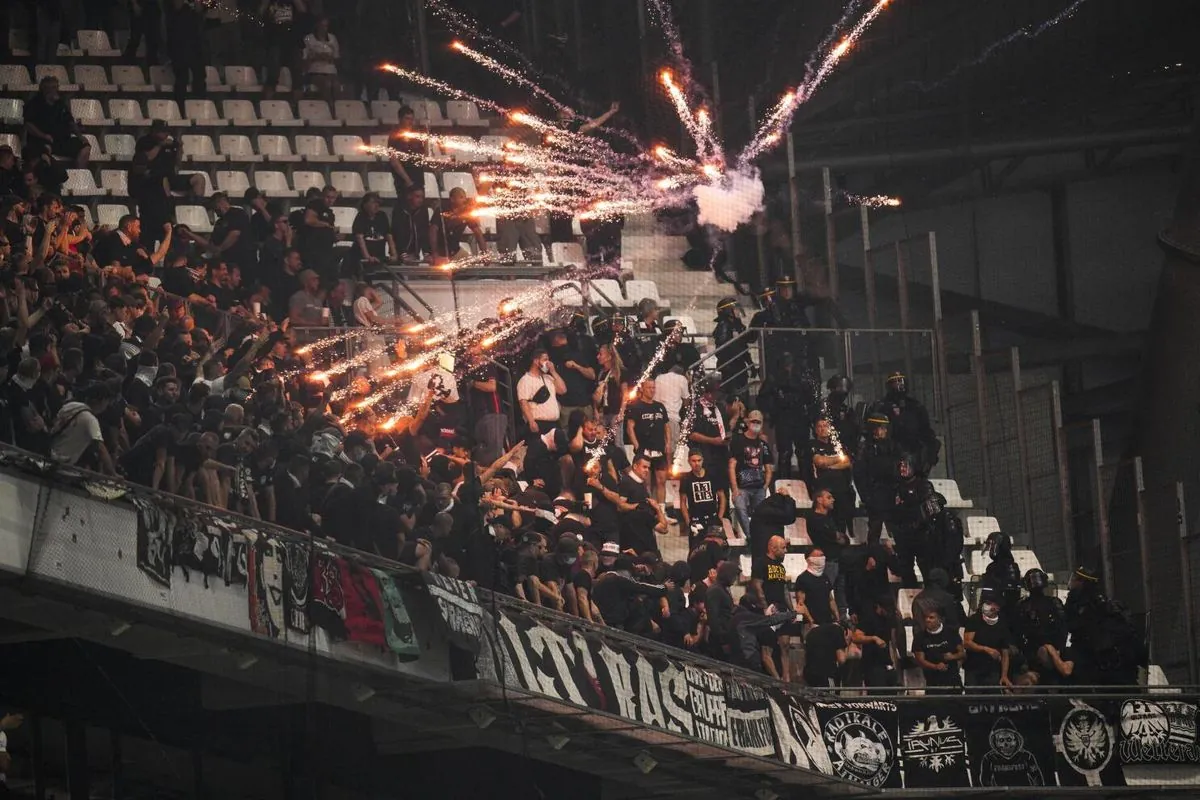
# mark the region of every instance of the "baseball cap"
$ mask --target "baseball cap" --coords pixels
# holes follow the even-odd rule
[[[601,553],[605,555],[619,555],[620,549],[617,542],[607,541],[602,544]]]

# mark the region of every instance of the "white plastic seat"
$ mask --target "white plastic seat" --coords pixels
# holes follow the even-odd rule
[[[21,148],[21,144],[20,137],[14,133],[0,133],[0,145],[5,145],[11,148],[16,152],[20,152]]]
[[[171,66],[157,65],[151,65],[149,68],[149,83],[159,91],[166,92],[172,90],[174,85],[174,74]]]
[[[424,175],[424,188],[427,199],[439,198],[440,194],[439,180],[433,171],[426,171]]]
[[[653,281],[645,280],[632,280],[626,282],[625,286],[626,294],[634,306],[643,299],[650,299],[654,301],[657,306],[662,306],[662,302],[660,298],[657,285]]]
[[[344,124],[341,120],[335,119],[328,104],[323,100],[300,100],[298,104],[298,115],[308,126],[329,127],[340,127]]]
[[[971,545],[983,545],[990,534],[1001,530],[999,522],[995,517],[987,516],[967,516],[965,520],[966,535],[965,542]]]
[[[16,93],[30,93],[37,90],[37,86],[33,81],[27,68],[23,65],[9,64],[0,65],[0,86],[8,91]]]
[[[437,101],[428,99],[421,99],[413,102],[412,107],[414,111],[415,121],[419,124],[434,127],[452,126],[452,122],[444,117],[440,105]]]
[[[564,306],[569,307],[580,307],[584,305],[583,296],[580,290],[580,286],[578,281],[570,280],[554,280],[550,282],[552,287],[551,291],[553,298]]]
[[[369,143],[372,148],[378,149],[379,155],[369,154],[378,161],[388,161],[389,157],[386,153],[389,147],[389,137],[385,134],[373,134],[369,136]]]
[[[194,162],[222,162],[226,160],[224,156],[217,153],[212,138],[208,135],[196,135],[186,134],[181,137],[182,154],[185,161]]]
[[[261,117],[270,126],[289,126],[293,127],[303,125],[302,121],[297,119],[290,103],[282,100],[265,100],[260,102],[259,107]]]
[[[73,92],[78,91],[79,86],[71,81],[65,66],[60,64],[39,64],[35,66],[34,77],[35,83],[40,83],[44,78],[51,77],[58,80],[60,91],[65,92]]]
[[[246,172],[239,170],[218,170],[215,174],[217,190],[228,194],[232,197],[242,197],[251,184]]]
[[[94,176],[90,170],[82,169],[67,169],[67,180],[63,185],[64,194],[70,196],[101,196],[109,193],[97,185]]]
[[[23,100],[19,98],[0,98],[0,121],[15,123],[19,123],[23,121]]]
[[[106,32],[101,30],[78,30],[77,37],[80,49],[89,56],[110,58],[121,56],[121,51],[113,47]]]
[[[145,75],[140,66],[116,64],[111,69],[112,82],[117,85],[122,92],[152,92],[155,88],[147,83]]]
[[[347,235],[351,233],[355,219],[358,213],[358,209],[347,206],[333,206],[333,210],[335,221],[335,226],[339,233]]]
[[[961,494],[957,482],[951,479],[931,479],[931,483],[936,491],[943,495],[946,499],[948,508],[969,508],[973,507],[972,501],[964,499]]]
[[[489,123],[481,118],[478,106],[471,101],[457,100],[448,100],[447,105],[447,116],[455,125],[471,127],[488,127]]]
[[[103,66],[92,64],[79,64],[74,67],[75,82],[79,84],[83,90],[91,92],[117,92],[117,86],[109,81],[108,74]]]
[[[70,102],[71,113],[83,126],[107,126],[113,124],[113,120],[105,117],[100,100],[88,98],[73,98]]]
[[[392,199],[397,197],[395,186],[392,174],[388,172],[367,172],[367,186],[369,191],[379,194],[381,198]]]
[[[785,571],[789,579],[794,579],[805,572],[807,565],[806,559],[803,554],[795,553],[786,553],[783,558]]]
[[[586,260],[581,246],[577,243],[552,243],[550,247],[551,251],[551,260],[553,264],[560,265],[575,265],[580,266],[586,264]]]
[[[185,100],[185,116],[195,126],[223,126],[227,124],[226,120],[221,118],[215,103],[209,99],[202,99],[190,98]]]
[[[109,112],[112,119],[121,124],[136,127],[144,127],[149,125],[149,120],[143,115],[141,106],[137,100],[125,98],[109,100]]]
[[[198,233],[208,233],[212,231],[213,226],[207,210],[203,206],[195,205],[181,205],[175,207],[176,222],[183,225],[187,225],[190,229]]]
[[[204,185],[203,191],[200,193],[204,197],[210,197],[213,193],[213,184],[207,171],[197,170],[184,170],[180,169],[178,174],[188,176],[197,175],[201,177]]]
[[[906,589],[902,588],[898,590],[897,605],[897,609],[900,613],[903,620],[913,620],[913,616],[912,609],[914,600],[921,590],[919,589]]]
[[[479,222],[482,232],[487,236],[495,236],[497,233],[497,218],[495,214],[484,213],[480,213],[477,218]]]
[[[365,104],[359,100],[336,100],[334,104],[334,117],[347,125],[369,125],[371,121]]]
[[[221,134],[219,138],[220,151],[231,162],[261,162],[263,158],[255,153],[252,145],[248,136],[240,134]]]
[[[507,145],[511,140],[508,136],[485,135],[480,138],[480,143],[485,146],[501,151],[507,150]]]
[[[302,158],[292,152],[290,141],[288,137],[275,134],[263,134],[258,136],[256,140],[258,152],[269,162],[300,162]]]
[[[338,157],[330,153],[325,137],[317,135],[296,135],[295,140],[295,150],[297,154],[303,157],[305,161],[314,162],[335,162],[340,161]]]
[[[293,187],[296,194],[302,196],[311,188],[325,189],[326,185],[326,181],[322,172],[298,170],[293,172]]]
[[[734,529],[731,520],[726,517],[721,519],[722,526],[726,535],[726,541],[731,549],[738,548],[743,548],[748,546],[748,539],[744,536],[738,534]]]
[[[83,136],[84,140],[91,146],[91,151],[89,159],[92,162],[102,162],[112,160],[108,154],[104,153],[100,142],[96,136],[86,132]]]
[[[752,560],[750,555],[743,554],[738,557],[738,561],[740,568],[740,574],[742,578],[749,579],[752,573]]]
[[[789,545],[794,546],[810,546],[812,542],[807,530],[807,521],[802,517],[797,517],[796,521],[784,528],[784,535]]]
[[[592,305],[604,308],[627,308],[632,305],[625,297],[619,282],[614,279],[593,279],[589,282],[590,286],[589,297]]]
[[[256,71],[253,67],[245,66],[226,66],[225,71],[225,84],[235,91],[242,92],[260,92],[262,88]]]
[[[967,564],[970,576],[980,576],[984,574],[991,559],[985,550],[970,550],[968,553]]]
[[[165,121],[168,125],[178,127],[191,127],[191,121],[184,118],[175,99],[159,99],[151,98],[147,104],[147,113],[150,118]]]
[[[104,169],[100,171],[101,183],[101,187],[108,191],[111,195],[119,197],[128,196],[128,175],[126,170],[116,169]]]
[[[104,152],[114,160],[131,160],[135,153],[136,141],[131,134],[105,134],[104,139]]]
[[[207,92],[224,93],[231,91],[231,87],[226,84],[222,78],[219,70],[215,66],[209,65],[205,67],[205,87]]]
[[[260,190],[269,194],[281,197],[290,196],[295,196],[296,192],[291,189],[283,172],[268,170],[256,170],[254,177],[254,186]]]
[[[345,162],[368,162],[376,160],[374,155],[363,151],[364,143],[360,136],[353,135],[333,135],[333,153]]]
[[[1040,562],[1036,554],[1033,550],[1022,548],[1014,548],[1012,552],[1015,562],[1019,568],[1022,575],[1031,569],[1042,569]]]
[[[441,182],[443,186],[443,197],[448,197],[451,190],[455,188],[462,188],[469,197],[473,198],[477,196],[477,191],[475,182],[471,173],[465,172],[444,172],[441,176]],[[583,263],[582,259],[578,263]]]
[[[251,126],[258,127],[265,124],[259,117],[256,109],[251,101],[244,99],[231,99],[222,101],[222,115],[235,126]]]
[[[330,182],[344,198],[358,198],[363,196],[366,191],[361,177],[357,172],[341,171],[332,171],[330,177]]]
[[[97,224],[114,229],[118,227],[120,219],[130,213],[129,207],[123,204],[110,204],[102,203],[97,205]]]
[[[776,491],[784,487],[795,502],[797,508],[811,508],[812,504],[808,491],[807,486],[803,481],[796,479],[778,479],[776,482]]]
[[[395,125],[399,125],[399,114],[402,104],[396,101],[386,100],[375,100],[370,102],[370,113],[373,118],[382,124]]]

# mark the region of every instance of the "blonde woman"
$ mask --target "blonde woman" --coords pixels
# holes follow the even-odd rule
[[[601,370],[597,380],[597,387],[593,395],[593,405],[596,415],[596,419],[601,421],[605,427],[611,429],[620,409],[625,395],[628,390],[624,376],[624,364],[619,354],[612,344],[604,344],[599,349],[597,357]],[[618,425],[616,432],[617,443],[622,446],[624,442],[623,433]]]

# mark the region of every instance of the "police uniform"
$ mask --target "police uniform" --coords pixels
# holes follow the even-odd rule
[[[712,335],[718,352],[717,359],[717,368],[722,377],[722,386],[730,396],[742,395],[748,385],[749,373],[752,364],[747,348],[749,337],[744,337],[728,347],[724,346],[738,337],[746,331],[746,327],[738,317],[735,310],[738,306],[737,298],[729,297],[718,302],[716,323]]]
[[[905,452],[911,453],[917,460],[916,467],[921,474],[927,474],[932,467],[938,463],[941,446],[931,426],[928,413],[920,401],[908,395],[906,375],[894,371],[887,379],[888,391],[884,398],[876,403],[873,411],[887,417],[891,424],[892,436]]]
[[[898,574],[905,588],[919,588],[913,564],[920,565],[922,577],[928,577],[934,565],[929,558],[929,520],[925,513],[926,501],[935,493],[931,483],[914,472],[908,478],[901,477],[896,489],[894,509],[892,515],[893,523],[891,533],[895,543],[896,558],[899,568]],[[899,463],[909,463],[903,457]]]
[[[769,372],[759,394],[759,407],[769,415],[773,426],[778,454],[777,476],[786,479],[792,477],[792,454],[799,451],[811,435],[817,389],[811,380],[795,366],[788,368],[786,364],[780,363]]]
[[[864,436],[854,463],[854,482],[863,499],[863,504],[867,508],[869,520],[869,544],[877,544],[880,538],[883,525],[891,522],[895,502],[898,480],[897,465],[902,455],[899,447],[890,437],[876,440],[869,430]],[[871,415],[867,421],[868,425],[877,427],[890,425],[886,417]]]

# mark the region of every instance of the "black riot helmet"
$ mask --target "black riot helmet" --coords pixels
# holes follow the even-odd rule
[[[902,480],[909,480],[915,477],[917,473],[916,461],[910,453],[902,453],[897,460],[897,476]]]
[[[716,305],[716,310],[718,318],[727,317],[735,317],[740,315],[740,307],[737,297],[729,296],[718,301]]]
[[[896,371],[889,374],[886,383],[888,391],[899,395],[907,395],[907,378],[902,372]]]
[[[1048,584],[1048,574],[1041,569],[1036,567],[1028,570],[1023,577],[1023,586],[1032,594],[1039,594],[1043,592]]]
[[[941,494],[937,492],[933,492],[923,501],[923,512],[925,519],[932,519],[936,517],[944,511],[946,507],[946,498]]]
[[[1011,537],[1004,533],[999,531],[995,531],[988,535],[985,545],[985,549],[992,560],[995,560],[1000,557],[1006,555],[1011,555],[1012,544]]]
[[[848,376],[838,374],[831,377],[827,382],[827,389],[830,395],[840,395],[847,398],[853,390],[853,382]]]

